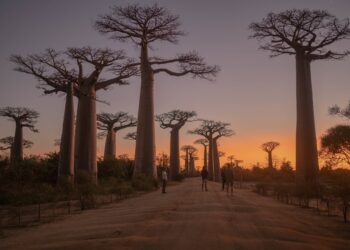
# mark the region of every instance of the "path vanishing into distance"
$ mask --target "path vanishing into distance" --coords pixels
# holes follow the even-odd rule
[[[248,190],[236,190],[232,197],[221,191],[218,183],[209,182],[209,192],[202,192],[200,186],[200,178],[186,179],[183,183],[168,187],[168,194],[162,194],[158,191],[149,193],[96,209],[86,211],[80,214],[68,216],[58,221],[34,227],[7,230],[5,238],[0,239],[0,249],[90,249],[180,249],[184,250],[191,249],[296,249],[349,249],[350,243],[350,225],[345,225],[339,218],[320,216],[310,209],[304,209],[294,206],[280,203],[268,197],[262,197]]]

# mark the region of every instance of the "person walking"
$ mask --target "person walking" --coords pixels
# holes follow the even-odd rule
[[[226,167],[224,165],[221,169],[221,173],[222,187],[222,191],[226,190],[225,189],[225,184],[226,180],[225,171]]]
[[[208,191],[207,187],[208,171],[204,166],[201,172],[202,180],[202,190],[203,192],[205,187],[205,191]]]
[[[167,178],[167,173],[165,168],[163,168],[162,171],[162,193],[166,193],[166,188],[168,177]]]
[[[229,194],[229,188],[232,196],[233,194],[233,183],[234,179],[233,166],[231,165],[225,168],[226,188],[227,194]]]

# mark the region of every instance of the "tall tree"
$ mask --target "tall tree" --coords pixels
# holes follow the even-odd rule
[[[202,124],[197,128],[188,132],[191,134],[201,135],[207,139],[209,144],[208,147],[208,165],[209,179],[212,180],[219,180],[220,173],[216,170],[214,170],[214,166],[219,166],[218,162],[218,158],[217,145],[215,146],[216,141],[220,138],[221,137],[219,133],[219,131],[223,131],[222,132],[230,125],[228,123],[218,122],[211,120],[202,120]],[[219,136],[219,137],[215,139],[215,143],[213,139],[217,136]]]
[[[219,122],[218,125],[215,135],[214,137],[213,135],[213,149],[214,169],[214,181],[220,181],[221,177],[220,170],[220,157],[225,155],[224,154],[223,152],[218,151],[218,145],[217,141],[222,137],[229,137],[233,135],[235,135],[234,134],[233,130],[226,128],[231,124],[227,123],[223,123]]]
[[[93,181],[97,182],[96,140],[96,92],[102,89],[106,90],[110,85],[117,84],[122,85],[127,84],[126,80],[138,72],[131,60],[127,58],[122,50],[98,49],[94,49],[90,47],[85,47],[81,48],[70,48],[65,51],[59,52],[52,49],[48,49],[42,54],[37,54],[24,57],[17,55],[13,55],[10,60],[18,66],[15,70],[35,76],[42,84],[38,87],[43,89],[45,94],[62,92],[67,93],[65,110],[61,140],[59,175],[71,176],[74,172],[73,164],[73,152],[75,151],[75,167],[77,171],[84,171],[89,173]],[[74,148],[74,118],[73,95],[78,98],[78,103],[75,133],[75,150]],[[112,72],[113,77],[106,79],[102,79],[104,71]]]
[[[15,133],[12,144],[10,158],[10,162],[11,166],[13,166],[23,159],[23,149],[24,145],[23,132],[23,128],[27,128],[33,132],[39,132],[35,127],[35,125],[39,116],[39,113],[31,109],[23,107],[5,107],[0,109],[0,116],[7,117],[11,120],[15,122]]]
[[[185,152],[184,160],[185,162],[185,172],[187,176],[189,175],[190,171],[189,165],[190,159],[190,152],[196,149],[193,146],[189,145],[185,145],[181,147],[181,150]]]
[[[312,61],[319,60],[341,59],[348,55],[349,51],[337,52],[326,48],[333,44],[350,37],[349,19],[340,20],[326,11],[303,9],[305,10],[294,9],[278,13],[270,13],[260,22],[255,22],[250,25],[250,29],[252,33],[251,37],[266,41],[260,48],[271,52],[271,57],[287,54],[295,56],[296,64],[296,85],[297,115],[296,142],[296,178],[298,183],[318,184],[318,172],[319,168],[315,127],[313,103],[310,65]]]
[[[208,146],[208,140],[206,139],[199,139],[194,142],[196,144],[200,144],[204,147],[203,156],[204,154],[203,161],[203,167],[206,169],[208,169],[208,159],[207,161],[208,151],[207,153],[208,149],[207,150]]]
[[[137,137],[135,155],[135,168],[134,175],[146,175],[156,178],[155,157],[154,96],[154,75],[160,73],[165,73],[171,76],[180,76],[189,75],[206,79],[216,75],[219,70],[217,66],[208,66],[204,61],[204,59],[194,52],[178,55],[173,58],[166,59],[149,56],[149,48],[155,42],[164,41],[162,42],[176,43],[179,37],[184,34],[180,29],[179,17],[173,15],[166,9],[155,4],[151,6],[141,6],[137,4],[131,4],[125,7],[114,6],[111,13],[99,17],[95,24],[96,29],[101,33],[110,35],[111,38],[122,42],[129,41],[140,48],[140,58],[141,88],[138,115]],[[177,70],[174,70],[174,66],[177,66]]]
[[[197,149],[195,148],[193,148],[188,151],[189,155],[189,176],[194,177],[195,169],[195,160],[199,159],[198,158],[196,154],[197,153]]]
[[[264,142],[261,146],[261,149],[267,153],[268,155],[268,166],[270,169],[273,168],[273,162],[272,153],[274,149],[280,145],[278,142],[270,141],[265,143]]]
[[[119,112],[114,114],[108,113],[101,113],[97,115],[97,128],[103,131],[101,135],[107,136],[106,137],[104,155],[104,160],[110,160],[116,158],[116,136],[117,132],[123,129],[136,126],[137,122],[135,118],[127,113],[123,112]]]
[[[180,166],[179,143],[179,130],[189,121],[193,121],[190,119],[196,116],[196,111],[190,111],[172,110],[172,111],[158,115],[156,117],[156,121],[160,122],[160,127],[164,129],[169,128],[171,129],[170,134],[170,177],[173,181],[176,177],[180,172]]]

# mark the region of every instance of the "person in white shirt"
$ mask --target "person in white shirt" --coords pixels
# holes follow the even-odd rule
[[[166,193],[166,188],[168,177],[167,178],[167,173],[165,168],[163,168],[162,173],[162,193]]]

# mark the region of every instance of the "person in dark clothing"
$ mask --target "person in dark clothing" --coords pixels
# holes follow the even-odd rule
[[[205,191],[208,191],[207,187],[208,171],[204,166],[201,172],[202,180],[202,190],[203,192],[205,187]]]
[[[225,173],[225,168],[227,167],[222,167],[221,169],[221,173],[222,187],[222,191],[226,190],[225,189],[226,178]]]
[[[233,166],[228,166],[228,168],[227,166],[225,170],[226,184],[226,189],[228,195],[229,193],[229,189],[231,193],[232,196],[233,194],[233,185],[234,179]]]
[[[162,173],[162,193],[166,193],[166,187],[168,179],[166,170],[167,169],[163,168]]]

